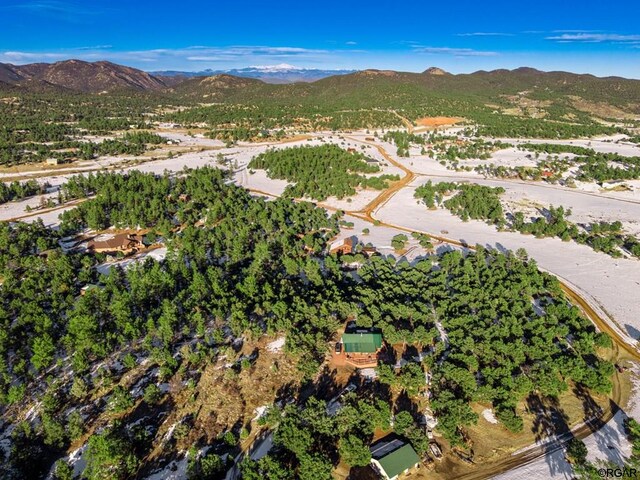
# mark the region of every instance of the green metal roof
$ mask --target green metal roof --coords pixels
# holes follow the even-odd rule
[[[364,332],[362,333],[344,333],[342,336],[342,340],[345,352],[350,353],[375,353],[382,345],[382,335],[379,333]]]
[[[407,469],[412,467],[421,461],[418,456],[410,444],[407,444],[395,450],[383,457],[376,460],[380,463],[380,464],[389,478],[392,478],[398,475]]]

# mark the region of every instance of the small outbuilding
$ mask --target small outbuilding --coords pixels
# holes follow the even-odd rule
[[[398,479],[401,475],[406,473],[412,468],[417,467],[420,462],[418,455],[410,444],[393,435],[389,435],[370,446],[371,456],[371,464],[374,470],[387,480],[393,480]]]

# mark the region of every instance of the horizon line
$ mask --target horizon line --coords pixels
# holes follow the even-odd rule
[[[332,72],[347,72],[345,74],[367,71],[391,71],[397,73],[403,73],[420,74],[432,69],[439,69],[449,75],[469,75],[484,72],[490,73],[502,70],[512,72],[525,69],[534,70],[541,73],[566,73],[570,74],[591,76],[597,78],[619,78],[627,80],[636,80],[640,81],[640,77],[630,77],[617,74],[600,75],[590,72],[570,70],[546,70],[525,65],[513,68],[502,67],[491,69],[482,69],[451,72],[435,65],[429,66],[422,70],[401,70],[390,68],[378,68],[374,67],[364,68],[306,67],[301,67],[290,65],[291,70],[323,71]],[[106,63],[134,69],[150,74],[161,74],[165,72],[171,72],[193,74],[209,71],[213,72],[226,73],[230,71],[247,69],[252,68],[256,69],[274,67],[280,66],[278,64],[268,65],[249,65],[241,67],[223,68],[216,69],[212,68],[189,70],[176,68],[156,69],[147,69],[116,62],[107,59],[91,60],[71,57],[69,58],[55,61],[15,63],[5,62],[0,62],[0,65],[9,65],[17,67],[23,67],[29,65],[39,64],[52,65],[73,61],[91,64],[100,63]]]

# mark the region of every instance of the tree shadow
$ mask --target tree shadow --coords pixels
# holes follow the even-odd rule
[[[545,454],[545,460],[549,468],[551,476],[559,476],[571,474],[571,470],[564,458],[558,451],[561,445],[561,441],[569,441],[574,437],[568,423],[568,417],[560,405],[557,398],[551,397],[544,397],[534,393],[527,397],[526,403],[529,411],[535,415],[535,419],[532,426],[532,432],[534,433],[536,442],[540,443]]]
[[[326,364],[321,372],[313,383],[314,390],[313,394],[317,397],[326,400],[335,397],[341,389],[336,380],[337,376],[337,369],[330,369]]]
[[[274,404],[283,407],[288,404],[295,402],[300,394],[303,387],[299,387],[299,386],[292,382],[288,382],[278,388],[275,395]]]
[[[394,412],[406,411],[410,413],[414,419],[417,424],[421,419],[421,413],[419,408],[417,404],[413,402],[405,390],[397,398],[394,407]]]
[[[382,350],[378,354],[378,358],[379,362],[391,365],[395,365],[398,360],[398,355],[395,348],[389,346],[383,345]]]
[[[628,324],[625,324],[625,328],[627,332],[632,338],[636,339],[640,339],[640,330]]]
[[[461,245],[463,250],[463,253],[467,254],[470,250],[470,246],[468,242],[464,239],[463,238],[459,238],[458,241]]]
[[[436,254],[441,255],[456,250],[456,248],[449,244],[443,244],[445,243],[438,245],[435,249]]]
[[[407,344],[402,354],[402,358],[403,358],[408,361],[413,361],[414,357],[418,357],[420,354],[420,352],[416,346],[412,344]]]
[[[540,442],[549,437],[564,435],[570,432],[570,428],[568,424],[568,417],[562,408],[561,408],[557,399],[553,397],[543,397],[533,392],[526,400],[528,410],[536,416],[532,426],[532,432],[534,433],[536,442]]]
[[[583,408],[584,415],[583,420],[590,428],[592,432],[598,431],[605,423],[602,418],[603,410],[593,398],[587,388],[580,384],[574,386],[573,391],[574,395],[581,401]]]
[[[613,400],[609,400],[609,407],[614,417],[605,425],[601,418],[598,424],[592,426],[591,422],[587,422],[592,430],[599,425],[602,426],[592,438],[595,441],[599,451],[605,456],[607,460],[621,466],[625,463],[625,457],[617,446],[620,444],[626,434],[624,423],[628,417]]]
[[[494,250],[494,249],[503,254],[505,254],[511,250],[507,248],[500,243],[496,241],[495,245],[486,244],[486,248],[489,250]]]

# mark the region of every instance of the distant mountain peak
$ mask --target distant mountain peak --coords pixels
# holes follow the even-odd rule
[[[257,70],[267,72],[277,72],[297,70],[308,70],[305,68],[301,68],[285,63],[274,65],[259,65],[249,66],[248,69]]]
[[[76,59],[71,59],[54,63],[41,63],[21,65],[0,64],[0,81],[11,85],[24,86],[34,89],[61,89],[93,93],[123,89],[148,90],[160,90],[166,88],[166,84],[161,80],[147,73],[140,70],[106,61],[89,62]]]
[[[530,75],[533,74],[538,74],[545,73],[537,69],[529,67],[520,67],[515,69],[512,72]]]
[[[450,75],[450,73],[440,68],[436,67],[430,67],[423,72],[423,74],[434,75],[438,76],[445,75]]]

